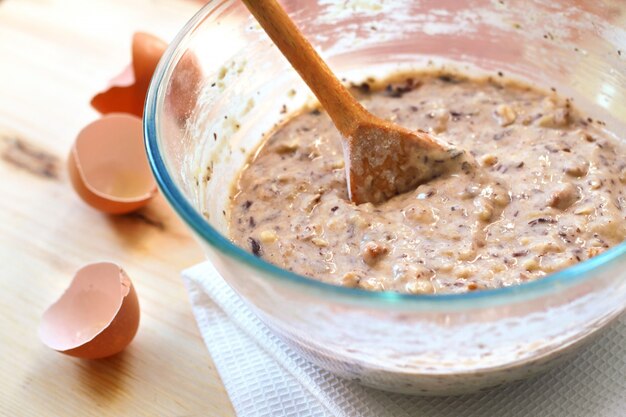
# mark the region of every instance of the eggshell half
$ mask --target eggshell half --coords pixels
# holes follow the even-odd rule
[[[39,336],[43,343],[53,349],[68,355],[89,359],[104,358],[120,352],[132,341],[138,329],[140,314],[138,299],[133,285],[124,270],[116,264],[108,262],[101,262],[87,265],[78,271],[70,285],[61,298],[48,308],[44,314],[39,329]]]
[[[87,203],[98,210],[112,214],[121,214],[131,212],[144,206],[156,193],[156,185],[149,166],[143,142],[142,120],[138,117],[124,114],[110,114],[86,126],[79,134],[71,150],[68,161],[68,166],[71,182],[80,197]]]

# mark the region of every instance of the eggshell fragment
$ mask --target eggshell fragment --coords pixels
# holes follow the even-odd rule
[[[71,182],[80,197],[87,203],[98,210],[112,214],[128,213],[143,207],[156,194],[156,185],[148,163],[143,141],[142,121],[139,117],[122,114],[110,114],[88,125],[80,132],[71,150],[68,161],[68,166]]]
[[[132,66],[128,65],[124,71],[109,82],[108,88],[105,92],[97,94],[91,101],[91,105],[102,114],[107,114],[116,112],[127,113],[142,117],[144,103],[143,102],[144,98],[136,89],[134,85],[135,81]]]
[[[152,76],[160,59],[167,47],[167,43],[152,35],[140,32],[133,35],[132,46],[132,64],[110,82],[109,89],[95,96],[91,101],[91,105],[102,114],[108,114],[113,112],[130,113],[142,118],[145,98]]]
[[[52,305],[44,313],[39,329],[39,336],[45,345],[64,354],[87,359],[104,358],[120,352],[131,342],[137,332],[140,316],[139,305],[135,289],[125,271],[116,264],[108,262],[101,262],[87,265],[79,270],[65,293]]]
[[[132,63],[120,74],[110,81],[106,91],[98,94],[91,100],[91,105],[102,114],[107,114],[116,112],[133,114],[142,118],[145,99],[151,79],[160,59],[167,48],[167,43],[152,35],[140,32],[134,34],[132,45]],[[167,111],[172,111],[178,121],[183,121],[195,106],[199,89],[202,81],[202,74],[198,60],[193,52],[187,51],[177,65],[169,88],[166,94],[166,101]]]

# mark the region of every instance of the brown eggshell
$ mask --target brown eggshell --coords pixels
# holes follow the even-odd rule
[[[132,48],[132,64],[135,76],[135,80],[136,84],[141,84],[146,86],[146,91],[149,83],[161,57],[167,48],[168,44],[159,38],[153,35],[141,32],[138,32],[133,35]]]
[[[91,105],[102,114],[106,114],[114,112],[129,113],[142,118],[145,98],[152,76],[160,59],[167,47],[167,43],[160,39],[150,34],[138,32],[133,35],[132,48],[132,65],[110,82],[109,88],[105,91],[96,95],[91,101]]]
[[[53,349],[68,355],[88,359],[104,358],[120,352],[132,341],[138,329],[140,314],[138,299],[133,285],[123,269],[114,263],[102,262],[87,265],[79,270],[65,293],[52,305],[44,313],[39,329],[39,336],[43,343]]]
[[[91,101],[91,105],[102,114],[107,114],[119,112],[122,113],[127,113],[142,117],[144,104],[145,94],[143,96],[135,87],[135,81],[132,66],[129,65],[124,71],[109,82],[109,87],[105,92],[97,94]]]
[[[124,114],[110,114],[88,125],[80,132],[71,150],[68,161],[68,166],[71,182],[75,190],[86,203],[99,210],[111,214],[121,214],[131,212],[145,206],[156,193],[156,185],[149,166],[143,142],[142,120],[138,117]]]

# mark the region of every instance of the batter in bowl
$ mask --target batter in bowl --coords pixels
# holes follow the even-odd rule
[[[288,270],[332,284],[378,291],[386,290],[410,293],[455,293],[508,286],[534,280],[594,256],[626,239],[626,143],[605,130],[602,122],[579,114],[569,99],[500,77],[475,79],[456,74],[415,73],[378,90],[366,83],[354,88],[364,106],[373,113],[410,129],[427,128],[440,138],[470,152],[479,164],[435,179],[377,206],[370,204],[355,205],[348,200],[340,136],[324,111],[302,112],[270,136],[242,172],[234,189],[230,214],[230,233],[233,241],[259,257]]]

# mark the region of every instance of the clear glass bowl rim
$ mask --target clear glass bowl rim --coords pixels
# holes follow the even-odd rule
[[[482,305],[532,298],[559,290],[595,278],[593,272],[602,267],[607,267],[626,256],[626,241],[586,261],[582,262],[538,280],[502,288],[455,294],[436,294],[428,295],[406,294],[391,292],[375,292],[329,284],[288,271],[261,259],[234,244],[209,224],[207,220],[190,204],[185,196],[175,183],[167,169],[158,141],[158,113],[163,107],[164,83],[171,74],[172,67],[184,53],[184,46],[196,30],[216,8],[223,3],[219,0],[211,0],[196,13],[180,31],[164,53],[155,71],[146,97],[143,122],[146,151],[155,178],[165,198],[187,225],[202,239],[219,252],[258,271],[271,278],[296,284],[332,297],[340,297],[346,301],[378,303],[382,306],[392,304],[396,307],[420,306],[424,304],[452,307],[477,307],[477,301]]]

